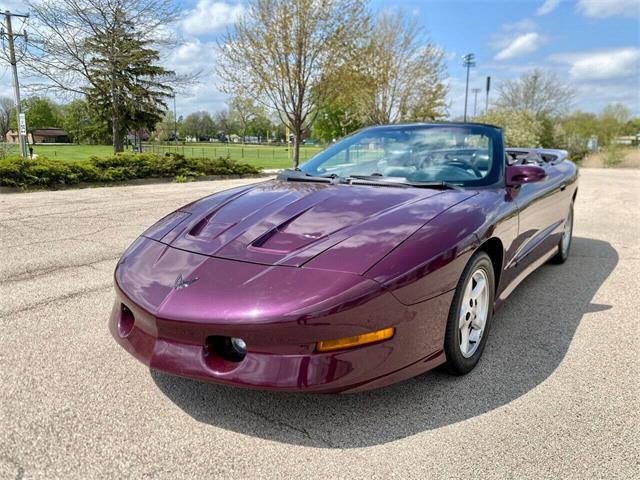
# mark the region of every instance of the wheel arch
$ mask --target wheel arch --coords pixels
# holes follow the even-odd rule
[[[498,291],[502,270],[504,258],[504,249],[502,241],[496,237],[492,237],[483,242],[478,248],[477,251],[484,251],[491,259],[494,272],[495,284],[495,290]]]

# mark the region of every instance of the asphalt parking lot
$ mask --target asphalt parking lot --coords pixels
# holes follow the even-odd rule
[[[151,371],[115,344],[106,328],[113,299],[112,272],[119,255],[136,236],[161,216],[194,199],[248,181],[238,180],[184,184],[169,184],[1,195],[0,203],[0,478],[10,478],[305,478],[638,478],[640,474],[640,348],[640,170],[581,170],[571,259],[563,266],[544,265],[517,289],[496,317],[484,357],[477,369],[466,377],[453,378],[436,371],[385,389],[349,396],[311,396],[258,392],[200,383]]]

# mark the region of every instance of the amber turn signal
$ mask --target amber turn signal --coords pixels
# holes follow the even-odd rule
[[[391,338],[394,334],[396,328],[391,327],[360,335],[330,340],[325,340],[317,342],[317,351],[322,352],[330,351],[358,346],[385,340]]]

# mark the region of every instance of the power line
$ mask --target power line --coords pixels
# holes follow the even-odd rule
[[[14,33],[12,27],[12,17],[27,19],[29,15],[13,14],[7,9],[5,12],[0,14],[5,17],[5,23],[6,31],[0,28],[0,37],[7,37],[8,41],[8,60],[12,70],[14,91],[16,106],[16,111],[18,123],[18,131],[22,158],[27,158],[26,139],[26,124],[24,120],[24,114],[21,113],[21,107],[20,92],[17,69],[17,62],[15,52],[15,37],[23,37],[27,41],[27,33],[23,29],[22,33]]]

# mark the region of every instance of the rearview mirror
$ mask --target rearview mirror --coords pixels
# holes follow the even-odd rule
[[[533,165],[508,165],[506,168],[506,185],[512,187],[518,186],[527,183],[538,182],[546,177],[546,171],[541,167]]]

